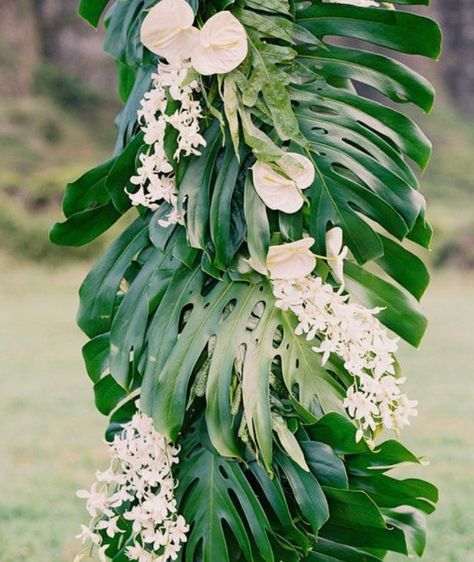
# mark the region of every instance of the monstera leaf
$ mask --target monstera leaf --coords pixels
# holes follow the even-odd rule
[[[433,89],[426,80],[403,64],[384,55],[352,47],[334,45],[327,41],[327,36],[337,36],[354,39],[400,52],[436,58],[439,54],[441,37],[438,26],[429,19],[409,13],[385,9],[362,8],[349,5],[325,3],[317,0],[297,5],[296,22],[320,40],[319,45],[298,45],[296,61],[299,71],[306,75],[307,83],[294,88],[292,96],[302,133],[311,144],[318,173],[318,178],[309,195],[311,202],[310,214],[307,219],[309,232],[315,237],[319,251],[323,251],[324,234],[329,224],[342,226],[345,240],[360,265],[374,259],[384,272],[417,298],[423,294],[429,279],[424,265],[412,254],[397,243],[407,237],[424,246],[428,245],[431,237],[429,226],[424,223],[424,200],[418,190],[418,182],[405,158],[424,168],[430,155],[430,144],[417,125],[408,118],[378,101],[366,99],[355,84],[365,84],[397,103],[411,102],[426,110],[430,110],[434,98]],[[419,344],[426,324],[415,303],[405,297],[407,326],[401,326],[396,318],[397,308],[392,301],[381,320],[412,344]],[[370,289],[376,292],[390,290],[394,295],[399,289],[375,278]],[[418,327],[408,327],[408,318],[419,318]],[[413,276],[400,275],[400,270],[413,267]],[[400,269],[393,266],[400,263]]]
[[[201,442],[204,437],[197,432],[186,439],[183,446],[180,466],[177,475],[179,486],[177,495],[181,511],[186,519],[192,526],[182,559],[186,562],[193,562],[197,559],[207,562],[218,560],[229,562],[230,558],[228,543],[230,532],[236,545],[247,560],[251,560],[255,545],[263,559],[273,562],[274,558],[269,538],[272,530],[264,509],[259,502],[239,463],[225,459],[206,448]]]
[[[411,453],[395,442],[385,442],[372,452],[365,444],[352,441],[351,451],[342,456],[324,441],[333,441],[343,428],[354,436],[347,419],[337,414],[329,414],[303,432],[301,444],[311,471],[306,473],[282,452],[277,453],[273,468],[276,477],[272,478],[257,462],[252,461],[247,465],[221,457],[212,447],[208,440],[202,420],[182,437],[182,460],[176,471],[179,482],[177,491],[180,507],[191,527],[189,541],[182,556],[183,561],[230,560],[229,545],[241,551],[243,559],[251,560],[250,549],[254,548],[256,559],[267,562],[275,560],[303,560],[307,562],[327,562],[331,560],[346,562],[378,562],[382,560],[374,553],[388,550],[403,553],[414,551],[422,555],[425,531],[419,509],[412,507],[415,502],[424,502],[426,507],[437,500],[436,488],[422,481],[395,481],[405,490],[395,498],[391,484],[384,490],[378,479],[396,480],[383,474],[398,463],[419,462]]]
[[[156,228],[159,215],[136,220],[111,247],[87,277],[81,289],[81,304],[78,323],[91,339],[84,349],[87,368],[93,382],[99,411],[109,414],[143,380],[141,391],[141,406],[154,417],[157,427],[172,439],[176,439],[182,428],[189,402],[204,396],[206,404],[206,420],[211,441],[220,454],[240,458],[244,452],[238,435],[243,410],[250,437],[257,447],[266,466],[270,468],[273,452],[273,430],[271,404],[271,382],[275,375],[300,414],[310,423],[328,411],[342,411],[342,398],[351,379],[338,364],[330,363],[328,369],[322,367],[320,358],[302,336],[295,336],[296,320],[289,314],[276,308],[270,282],[262,281],[251,284],[226,278],[219,282],[205,275],[196,263],[197,252],[187,247],[184,231]]]
[[[150,323],[147,345],[147,358],[141,395],[142,407],[154,417],[157,428],[171,439],[176,439],[182,427],[193,381],[198,381],[206,389],[201,393],[206,399],[206,418],[210,439],[220,454],[235,457],[241,457],[241,446],[237,437],[240,420],[233,406],[233,390],[237,383],[240,389],[245,417],[251,439],[257,444],[265,464],[269,468],[272,458],[273,443],[270,398],[270,381],[277,360],[281,359],[282,380],[286,385],[287,391],[303,409],[316,416],[328,411],[341,410],[341,398],[345,390],[337,379],[321,367],[320,358],[303,339],[294,334],[294,319],[274,307],[274,299],[268,280],[254,285],[225,278],[221,282],[208,284],[201,268],[177,270]]]

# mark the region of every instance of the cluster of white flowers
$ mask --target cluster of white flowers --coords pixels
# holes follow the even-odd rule
[[[165,562],[176,559],[181,548],[187,537],[188,527],[183,517],[177,513],[177,504],[174,495],[175,484],[170,467],[178,461],[178,449],[167,442],[165,438],[154,429],[151,418],[139,411],[114,439],[110,446],[111,463],[105,472],[96,472],[96,480],[89,491],[83,489],[77,492],[78,497],[87,500],[87,510],[92,519],[89,526],[82,526],[82,532],[78,537],[85,543],[97,547],[100,559],[105,561],[105,553],[108,547],[107,539],[111,539],[124,532],[121,527],[132,524],[132,535],[126,538],[127,544],[125,551],[129,560],[141,562]]]
[[[323,365],[327,362],[332,352],[343,359],[345,368],[354,378],[354,383],[348,390],[344,405],[350,415],[355,421],[358,428],[358,441],[368,430],[373,431],[382,426],[398,431],[409,424],[409,417],[416,414],[417,402],[411,401],[401,393],[400,386],[405,379],[395,377],[394,354],[398,348],[398,340],[390,336],[376,316],[382,309],[368,309],[360,305],[348,302],[348,296],[342,294],[317,277],[308,276],[297,279],[273,279],[274,294],[277,300],[276,306],[284,310],[291,310],[300,320],[295,332],[299,335],[304,334],[309,341],[318,338],[320,344],[313,347],[314,351],[322,354]]]
[[[194,99],[194,94],[200,89],[197,80],[189,79],[191,68],[190,63],[181,61],[168,64],[161,62],[156,73],[153,77],[153,87],[143,98],[138,115],[139,123],[144,134],[144,142],[150,148],[139,156],[141,166],[138,167],[137,174],[131,178],[131,182],[139,187],[136,191],[128,194],[133,205],[142,205],[153,210],[158,209],[160,203],[167,202],[171,205],[172,209],[167,217],[161,221],[162,226],[179,223],[183,220],[177,210],[177,190],[174,170],[165,150],[165,132],[169,124],[178,132],[177,148],[172,158],[178,162],[181,156],[199,155],[198,147],[207,144],[200,132],[199,122],[202,116],[202,108],[199,101]],[[178,103],[178,108],[170,116],[166,112],[170,100]]]

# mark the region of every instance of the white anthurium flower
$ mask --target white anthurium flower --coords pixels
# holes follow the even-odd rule
[[[336,280],[343,284],[344,280],[343,272],[344,260],[347,256],[348,250],[347,246],[343,246],[343,233],[342,229],[338,227],[334,227],[326,233],[326,253],[328,260],[328,264],[330,267]]]
[[[285,159],[280,165],[283,174],[279,173],[268,164],[263,162],[257,162],[253,167],[253,177],[255,189],[262,200],[268,208],[275,210],[279,210],[289,214],[297,212],[304,205],[304,198],[300,192],[313,184],[315,177],[315,172],[314,167],[311,161],[303,155],[296,153],[288,153],[289,159]],[[294,161],[294,165],[288,164],[288,160]]]
[[[248,48],[247,35],[245,29],[238,19],[228,11],[223,11],[216,14],[205,23],[199,34],[199,40],[191,55],[192,65],[196,71],[202,75],[226,74],[238,67],[247,56]]]
[[[294,242],[270,247],[267,256],[266,265],[272,279],[300,279],[310,274],[314,269],[316,265],[316,258],[310,249],[316,241],[312,238],[308,237]]]
[[[193,26],[195,15],[191,6],[184,0],[162,0],[153,7],[145,18],[141,28],[141,42],[152,52],[165,58],[170,62],[177,61],[190,58],[192,52],[198,42],[199,30]]]

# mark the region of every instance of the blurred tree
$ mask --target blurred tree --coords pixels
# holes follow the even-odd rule
[[[102,41],[101,34],[95,32],[86,24],[76,17],[77,0],[0,0],[0,95],[21,95],[30,93],[35,72],[39,62],[49,62],[67,72],[78,75],[91,85],[103,90],[112,91],[114,69],[111,61],[103,55],[101,45]]]
[[[472,0],[438,0],[436,5],[444,32],[444,53],[442,59],[441,70],[446,88],[461,109],[470,113],[474,113],[474,98],[472,94],[474,87],[474,5]]]
[[[32,4],[29,0],[1,0],[0,5],[0,95],[22,95],[28,93],[31,88],[36,66],[39,58],[39,41]],[[25,37],[29,38],[26,42]]]

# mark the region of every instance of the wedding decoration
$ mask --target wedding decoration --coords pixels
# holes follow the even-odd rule
[[[421,556],[425,546],[425,515],[435,510],[437,489],[424,480],[396,478],[397,466],[422,462],[397,440],[416,415],[418,401],[408,398],[401,387],[411,373],[404,373],[396,358],[400,339],[418,347],[427,324],[418,304],[430,278],[413,245],[428,249],[432,236],[415,168],[425,169],[432,146],[417,124],[394,106],[409,103],[429,112],[435,96],[430,83],[388,52],[438,58],[442,36],[434,21],[403,8],[427,2],[400,0],[392,4],[362,0],[122,0],[81,0],[78,13],[96,27],[105,12],[105,50],[115,59],[123,108],[116,121],[118,136],[113,156],[67,186],[63,204],[65,220],[52,227],[51,238],[57,245],[80,246],[98,238],[127,213],[133,216],[85,279],[80,291],[79,325],[89,339],[82,351],[98,410],[110,418],[106,434],[111,461],[108,469],[97,473],[92,489],[80,491],[90,518],[79,535],[78,559],[92,551],[102,560],[148,562],[381,562],[388,552]]]

